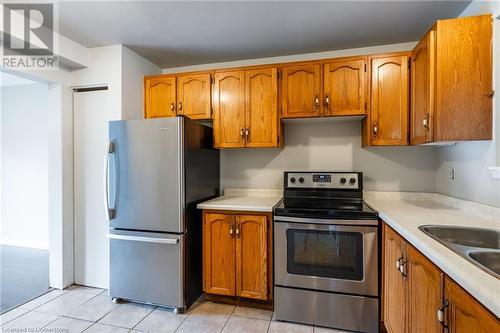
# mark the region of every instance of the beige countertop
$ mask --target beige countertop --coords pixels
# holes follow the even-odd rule
[[[400,234],[411,244],[428,258],[445,273],[454,280],[497,316],[500,316],[500,281],[472,264],[454,252],[422,232],[418,227],[427,224],[465,226],[492,228],[500,230],[500,208],[473,203],[431,193],[403,193],[365,192],[365,200],[369,206],[378,211],[380,218]]]
[[[262,189],[225,189],[224,195],[204,202],[197,205],[197,209],[218,210],[251,211],[260,212],[265,212],[272,213],[274,206],[282,199],[282,190]]]

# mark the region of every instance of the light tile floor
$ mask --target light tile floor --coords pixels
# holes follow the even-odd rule
[[[32,331],[76,333],[80,332],[93,333],[109,332],[114,333],[128,332],[225,333],[337,333],[342,331],[275,321],[272,311],[208,302],[196,302],[185,314],[174,314],[169,309],[133,303],[126,303],[116,304],[112,303],[105,290],[74,285],[64,290],[55,290],[6,313],[0,316],[1,332]]]

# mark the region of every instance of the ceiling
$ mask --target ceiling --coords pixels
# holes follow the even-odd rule
[[[457,17],[471,1],[259,1],[255,2],[245,1],[99,1],[95,2],[81,1],[61,1],[59,5],[59,33],[88,47],[123,44],[157,64],[162,68],[314,52],[413,41],[417,40],[429,29],[436,19]]]

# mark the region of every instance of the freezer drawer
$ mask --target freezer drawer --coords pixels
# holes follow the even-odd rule
[[[178,308],[183,308],[185,304],[184,295],[183,257],[184,247],[184,235],[111,230],[108,235],[110,247],[110,296],[142,302]]]

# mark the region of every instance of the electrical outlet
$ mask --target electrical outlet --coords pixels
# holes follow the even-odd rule
[[[455,180],[455,170],[454,168],[450,168],[449,171],[449,179],[453,181]]]

